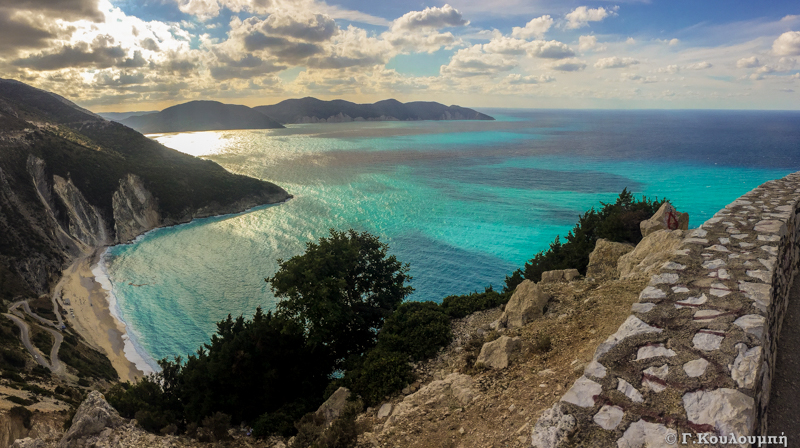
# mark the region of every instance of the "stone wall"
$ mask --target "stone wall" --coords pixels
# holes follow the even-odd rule
[[[800,172],[766,183],[732,202],[697,229],[690,230],[680,246],[642,292],[629,317],[616,332],[598,347],[591,364],[555,406],[544,413],[533,430],[533,447],[581,446],[616,447],[668,446],[671,438],[690,432],[689,441],[699,441],[698,436],[730,446],[750,446],[746,436],[766,435],[767,409],[781,324],[787,307],[788,295],[800,258]]]

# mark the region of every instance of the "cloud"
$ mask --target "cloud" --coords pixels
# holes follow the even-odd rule
[[[752,68],[756,67],[760,65],[759,60],[756,56],[752,56],[747,58],[742,58],[737,61],[736,66],[739,68]]]
[[[461,13],[448,4],[446,4],[442,7],[430,7],[426,8],[422,11],[412,11],[407,13],[395,20],[391,26],[393,30],[404,30],[409,31],[421,29],[438,29],[448,27],[456,27],[468,25],[469,21],[464,19]]]
[[[220,3],[216,0],[179,0],[178,5],[180,11],[197,17],[199,20],[204,21],[218,16],[221,9]]]
[[[498,32],[489,42],[483,45],[483,50],[488,53],[492,53],[510,55],[522,55],[527,53],[527,49],[530,43],[524,40],[504,36]]]
[[[448,65],[442,65],[440,69],[440,74],[458,78],[478,76],[493,75],[502,72],[511,70],[517,66],[517,62],[500,54],[490,54],[482,52],[481,45],[478,44],[468,48],[458,50],[451,59]]]
[[[554,21],[549,14],[533,19],[526,24],[525,27],[513,27],[512,32],[512,36],[517,38],[528,39],[534,37],[541,38],[553,26]]]
[[[501,81],[505,84],[514,85],[523,85],[538,84],[547,83],[555,81],[555,78],[545,75],[541,75],[537,76],[531,75],[524,76],[520,74],[509,74]]]
[[[17,59],[12,62],[14,66],[46,71],[57,70],[70,67],[89,68],[108,68],[125,62],[126,51],[120,45],[113,45],[114,39],[109,36],[98,36],[91,44],[84,42],[79,42],[73,45],[64,45],[54,51],[44,52]]]
[[[105,15],[98,9],[98,0],[2,0],[0,3],[0,9],[10,8],[10,9],[27,11],[41,13],[48,17],[66,20],[78,20],[82,19],[89,20],[93,22],[103,22]],[[4,15],[1,11],[0,15]]]
[[[579,43],[578,47],[579,51],[586,51],[595,48],[597,45],[597,40],[596,36],[590,35],[585,36],[579,36]]]
[[[580,6],[565,16],[568,22],[565,26],[568,29],[577,29],[583,27],[588,26],[589,22],[600,21],[607,17],[616,15],[616,11],[606,9],[602,7],[590,9],[585,6]]]
[[[658,78],[654,76],[647,76],[645,77],[637,74],[631,73],[621,73],[621,81],[631,81],[639,83],[646,84],[658,82]]]
[[[596,68],[605,69],[619,68],[630,67],[628,66],[639,64],[639,61],[634,58],[627,57],[621,58],[615,56],[613,57],[603,58],[598,60],[594,65]]]
[[[233,79],[248,79],[262,76],[284,70],[287,66],[277,64],[273,61],[264,60],[251,54],[247,54],[236,60],[221,57],[219,60],[219,65],[211,66],[210,71],[211,76],[216,80],[221,81]]]
[[[773,43],[772,50],[776,55],[783,56],[789,56],[800,55],[800,31],[791,31],[781,34]]]
[[[574,58],[572,59],[566,59],[555,63],[549,66],[551,68],[559,71],[570,72],[581,71],[586,68],[587,64],[583,61]]]
[[[352,67],[369,67],[386,64],[397,52],[388,41],[368,35],[367,31],[350,25],[346,30],[342,30],[327,44],[325,55],[309,58],[307,65],[312,68],[325,69],[342,69]]]
[[[452,33],[448,32],[442,33],[434,32],[430,33],[418,32],[414,33],[402,32],[387,32],[381,36],[394,47],[400,51],[405,52],[425,52],[432,53],[444,47],[450,49],[461,43],[461,40],[456,38]]]
[[[527,48],[527,51],[530,56],[551,59],[562,59],[574,56],[576,54],[566,44],[554,40],[552,41],[532,41]]]
[[[710,62],[706,61],[701,61],[703,62],[699,62],[685,66],[686,69],[693,70],[702,70],[710,68],[713,66]]]
[[[680,70],[680,67],[676,64],[672,64],[664,68],[660,68],[656,71],[659,73],[677,74]]]
[[[309,42],[319,42],[329,40],[332,36],[338,32],[338,27],[333,19],[323,14],[302,14],[298,13],[288,14],[273,13],[259,25],[259,29],[266,34],[271,34],[291,37]]]

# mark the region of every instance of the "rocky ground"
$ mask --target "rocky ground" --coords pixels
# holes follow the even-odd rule
[[[596,282],[580,278],[568,283],[541,283],[540,288],[551,297],[543,316],[517,329],[493,331],[489,325],[503,314],[501,309],[484,311],[454,322],[454,341],[439,357],[417,367],[422,386],[415,392],[417,384],[406,390],[409,394],[396,397],[387,402],[392,408],[392,415],[386,416],[388,406],[368,410],[359,420],[365,432],[359,437],[359,447],[515,447],[530,446],[530,429],[542,411],[552,405],[572,382],[582,374],[597,345],[614,332],[630,313],[630,308],[647,281],[635,280]],[[479,368],[474,364],[483,343],[501,336],[521,337],[522,349],[511,357],[510,366],[504,369]]]

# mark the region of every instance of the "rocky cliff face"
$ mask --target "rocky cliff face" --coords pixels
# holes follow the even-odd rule
[[[120,243],[130,241],[139,235],[160,225],[161,221],[161,216],[158,210],[158,203],[151,193],[146,189],[141,179],[137,175],[129,174],[120,181],[120,188],[114,194],[112,203],[116,236],[116,242]]]

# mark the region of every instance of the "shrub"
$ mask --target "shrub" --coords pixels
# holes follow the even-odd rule
[[[506,277],[504,292],[513,291],[524,278],[536,282],[540,281],[542,273],[550,270],[577,269],[582,275],[586,274],[590,254],[594,249],[597,239],[602,238],[617,242],[638,243],[642,238],[639,226],[640,222],[650,218],[666,200],[651,200],[644,196],[639,200],[635,200],[633,194],[624,189],[614,203],[602,203],[599,211],[592,208],[579,217],[579,221],[561,243],[561,237],[556,237],[547,250],[538,253],[521,268]]]
[[[228,433],[229,428],[230,430],[231,416],[220,412],[217,412],[203,419],[202,423],[203,427],[210,433],[214,442],[232,439]]]
[[[497,307],[507,303],[510,297],[510,293],[499,293],[495,291],[492,286],[488,286],[483,293],[476,292],[469,294],[457,296],[453,295],[444,298],[441,305],[441,310],[453,318],[463,318],[475,312],[489,309]]]
[[[378,345],[382,350],[405,353],[413,360],[417,361],[428,358],[436,354],[439,349],[447,345],[452,340],[452,335],[449,317],[443,312],[437,304],[430,302],[406,302],[400,306],[386,321],[378,336]]]
[[[375,349],[364,355],[358,366],[345,372],[343,383],[362,398],[366,404],[371,406],[380,402],[388,395],[392,394],[409,384],[413,379],[413,373],[408,361],[408,354]]]
[[[27,429],[31,429],[31,424],[32,412],[26,408],[21,406],[15,406],[10,409],[9,414],[12,417],[17,417],[21,419],[24,427]]]

